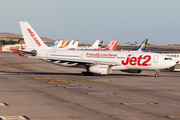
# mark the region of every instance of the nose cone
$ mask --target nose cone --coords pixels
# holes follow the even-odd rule
[[[169,61],[168,61],[166,65],[167,65],[167,68],[169,68],[175,65],[177,63],[175,61],[171,60]]]

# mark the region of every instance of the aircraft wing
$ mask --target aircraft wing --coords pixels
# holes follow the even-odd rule
[[[28,58],[37,58],[45,60],[59,61],[62,62],[60,61],[65,62],[71,62],[83,64],[98,64],[109,65],[113,66],[117,65],[121,65],[122,64],[118,64],[114,62],[108,62],[102,61],[90,60],[76,59],[62,58],[48,57],[49,58],[45,57],[40,57],[32,56],[28,56]]]

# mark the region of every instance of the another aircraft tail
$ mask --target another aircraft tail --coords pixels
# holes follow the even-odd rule
[[[101,48],[103,43],[103,40],[99,43],[98,48]]]
[[[59,43],[55,46],[54,47],[54,48],[58,48],[61,47],[62,43],[63,43],[63,39],[61,39]]]
[[[140,45],[138,48],[133,50],[134,51],[145,51],[146,49],[148,39],[145,39]]]
[[[95,49],[93,48],[98,48],[99,42],[99,40],[94,41],[96,42],[90,47],[92,48]]]
[[[71,48],[77,48],[79,43],[79,40],[77,40],[72,46]]]
[[[26,46],[26,48],[34,48],[32,49],[36,48],[34,49],[40,48],[45,49],[43,48],[48,48],[37,34],[29,24],[28,22],[20,22],[20,25],[24,39]]]
[[[118,41],[118,39],[114,40],[112,40],[104,50],[116,50],[117,45]]]
[[[70,40],[72,41],[64,48],[71,48],[74,42],[74,40]]]
[[[54,47],[59,43],[59,39],[51,46],[49,47]]]
[[[67,46],[68,42],[68,40],[63,41],[65,42],[59,47],[62,48],[63,48]]]

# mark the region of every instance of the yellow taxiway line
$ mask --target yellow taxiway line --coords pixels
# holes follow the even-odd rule
[[[180,118],[180,116],[166,116],[169,118]]]
[[[122,103],[120,104],[127,105],[139,105],[152,104],[158,104],[156,103]]]
[[[57,86],[80,86],[77,84],[57,84]]]
[[[32,77],[35,79],[54,79],[51,77]]]
[[[53,81],[79,81],[77,82],[84,81],[111,81],[109,80],[50,80]]]
[[[75,88],[91,88],[89,87],[64,87],[68,89]]]
[[[86,93],[89,94],[116,94],[114,93]]]
[[[70,83],[68,82],[47,82],[51,84],[54,83]]]

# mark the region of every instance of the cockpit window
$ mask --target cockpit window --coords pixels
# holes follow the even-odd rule
[[[164,58],[164,60],[173,60],[170,58]]]

